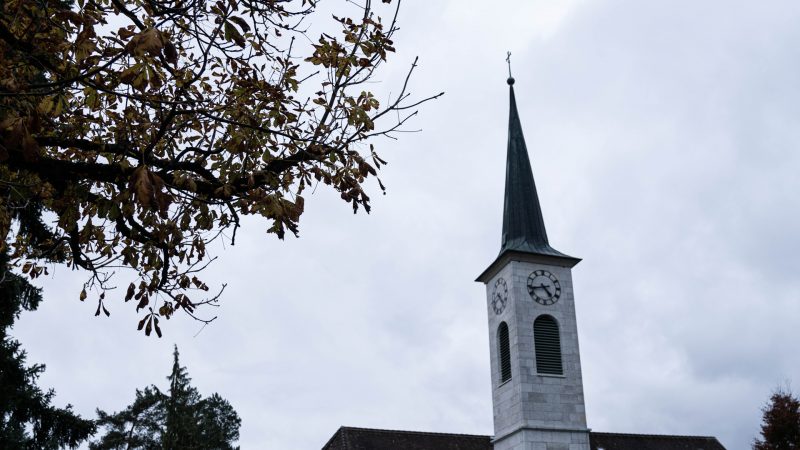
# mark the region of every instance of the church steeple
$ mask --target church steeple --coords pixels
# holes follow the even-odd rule
[[[517,109],[514,90],[514,78],[509,77],[510,104],[505,185],[505,194],[501,248],[501,255],[508,250],[555,256],[566,256],[550,247],[548,240],[528,154]]]
[[[508,260],[526,255],[533,257],[555,258],[563,265],[571,267],[578,263],[580,259],[561,253],[550,246],[546,231],[541,208],[516,103],[514,88],[515,79],[509,75],[508,82],[509,88],[509,116],[503,221],[500,252],[494,262],[480,275],[476,281],[483,281]]]
[[[561,253],[550,247],[528,156],[514,94],[514,79],[509,77],[510,93],[510,108],[502,241],[500,255],[477,279],[485,284],[489,331],[494,422],[493,450],[590,450],[589,433],[586,422],[571,268],[581,260]]]
[[[500,255],[508,251],[512,251],[560,257],[570,257],[552,248],[549,244],[533,175],[515,99],[514,86],[514,77],[509,77],[510,108],[509,117],[503,226]]]

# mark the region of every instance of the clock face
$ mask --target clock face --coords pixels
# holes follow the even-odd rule
[[[528,291],[533,300],[542,305],[551,305],[555,303],[559,300],[561,293],[561,289],[559,281],[553,274],[546,270],[536,270],[529,275],[527,282]]]
[[[508,291],[506,281],[502,278],[498,278],[493,288],[491,304],[492,308],[497,315],[501,314],[504,310],[507,303],[508,297]]]

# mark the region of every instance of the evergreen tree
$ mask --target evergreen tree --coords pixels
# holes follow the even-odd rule
[[[753,450],[800,450],[800,401],[791,392],[779,390],[772,394],[770,401],[762,410],[763,414],[763,419],[761,427],[761,439],[757,438],[752,446]]]
[[[233,449],[239,447],[233,447],[231,443],[237,441],[239,437],[239,428],[241,423],[240,419],[228,401],[224,399],[215,392],[211,397],[201,400],[198,410],[199,411],[198,422],[201,424],[200,429],[200,441],[206,443],[210,448],[225,449]]]
[[[107,429],[106,434],[98,441],[90,444],[90,449],[127,449],[131,448],[148,449],[161,449],[162,424],[164,423],[164,415],[162,406],[165,396],[156,387],[152,386],[141,390],[137,389],[134,403],[118,413],[111,415],[98,409],[98,425]]]
[[[238,440],[241,421],[234,409],[228,402],[216,393],[207,398],[202,398],[196,388],[192,386],[186,367],[180,366],[178,348],[175,346],[172,372],[167,378],[170,387],[165,395],[155,386],[150,386],[141,391],[137,390],[135,402],[119,413],[109,414],[98,409],[98,425],[106,429],[106,433],[96,442],[90,444],[91,450],[138,449],[164,449],[168,450],[187,449],[203,450],[208,449],[235,449],[234,443]]]
[[[44,391],[36,385],[37,379],[45,369],[45,365],[37,364],[26,366],[26,354],[19,343],[7,334],[23,310],[31,311],[37,308],[42,299],[41,290],[33,286],[23,277],[12,273],[9,269],[7,252],[1,252],[0,257],[0,448],[9,449],[54,449],[66,447],[75,447],[94,433],[96,428],[92,420],[85,420],[73,412],[69,404],[64,408],[56,408],[50,404],[55,394],[53,390]]]
[[[172,372],[167,378],[170,384],[169,395],[165,406],[166,412],[164,443],[164,448],[200,448],[198,422],[197,415],[198,411],[197,407],[201,397],[195,388],[190,385],[191,380],[185,367],[180,367],[177,346],[174,350],[174,359]]]

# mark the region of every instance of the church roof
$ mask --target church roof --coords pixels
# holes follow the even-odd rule
[[[726,450],[715,437],[701,436],[648,435],[640,434],[600,433],[590,431],[590,442],[591,450],[713,450]]]
[[[494,450],[490,436],[389,430],[341,427],[321,450]],[[726,450],[715,437],[602,433],[590,432],[590,450]]]
[[[455,434],[390,430],[358,428],[348,427],[341,427],[321,450],[492,450],[493,447],[489,436]]]

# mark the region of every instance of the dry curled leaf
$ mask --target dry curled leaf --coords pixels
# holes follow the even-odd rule
[[[141,56],[147,54],[151,56],[158,56],[165,45],[165,40],[162,33],[158,30],[154,28],[149,28],[134,36],[128,43],[126,48],[131,55]]]

